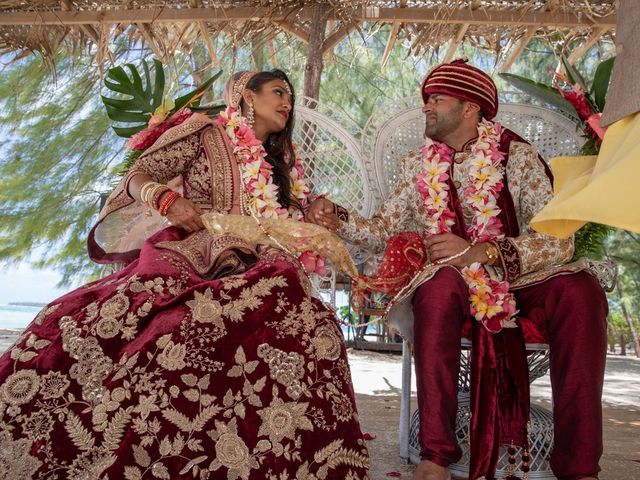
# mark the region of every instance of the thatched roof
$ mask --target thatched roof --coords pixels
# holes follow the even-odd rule
[[[133,43],[143,41],[160,57],[170,56],[176,49],[190,49],[195,42],[205,42],[213,61],[218,61],[213,39],[220,34],[241,44],[258,35],[267,41],[280,34],[295,36],[308,44],[314,18],[328,21],[321,48],[325,54],[349,33],[365,24],[383,23],[392,25],[384,60],[396,41],[401,39],[415,55],[448,44],[447,57],[451,57],[461,42],[465,41],[499,53],[504,66],[509,66],[529,40],[539,37],[560,41],[577,48],[572,59],[576,59],[598,40],[611,34],[615,27],[615,0],[292,0],[163,0],[112,0],[100,1],[78,0],[0,0],[0,53],[20,53],[39,52],[48,58],[61,46],[89,51],[104,57],[115,39],[124,35]]]

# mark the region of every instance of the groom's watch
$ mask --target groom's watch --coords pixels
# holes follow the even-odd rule
[[[491,266],[492,265],[496,262],[499,257],[499,251],[497,247],[492,243],[487,243],[484,251],[487,258],[486,264]]]

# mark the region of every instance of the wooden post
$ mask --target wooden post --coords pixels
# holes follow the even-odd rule
[[[255,70],[260,71],[264,69],[265,62],[264,47],[264,38],[261,34],[257,34],[252,37],[251,44],[251,55],[253,62],[253,66]]]
[[[305,68],[303,95],[317,100],[319,97],[321,74],[323,69],[323,49],[327,19],[328,5],[324,2],[318,2],[313,7],[313,11],[309,39],[307,61]]]

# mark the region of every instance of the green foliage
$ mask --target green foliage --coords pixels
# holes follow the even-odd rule
[[[117,135],[127,138],[144,129],[147,125],[154,111],[162,104],[165,82],[165,78],[162,63],[154,58],[154,80],[152,84],[149,66],[145,60],[142,61],[145,79],[144,84],[136,67],[132,64],[125,64],[131,75],[131,79],[123,68],[119,66],[109,69],[104,80],[105,86],[112,91],[124,95],[130,98],[112,98],[101,95],[109,119],[117,122],[136,123],[137,125],[126,127],[112,127]]]
[[[605,225],[594,223],[587,223],[575,233],[575,247],[573,259],[576,260],[582,257],[586,257],[591,259],[600,260],[604,258],[605,254],[605,241],[614,228]]]
[[[0,77],[0,123],[3,127],[3,143],[0,158],[0,262],[6,263],[37,258],[40,251],[47,253],[37,261],[37,266],[55,266],[63,272],[64,281],[79,275],[91,275],[94,271],[87,261],[85,243],[88,231],[97,214],[99,194],[110,177],[111,164],[121,150],[110,131],[108,119],[99,103],[98,94],[99,77],[96,68],[90,62],[59,57],[57,68],[57,83],[53,80],[39,57],[31,56],[5,69]]]
[[[200,106],[201,94],[202,93],[210,88],[213,83],[219,78],[223,71],[219,70],[218,72],[193,90],[184,95],[179,97],[174,100],[174,107],[170,114],[175,112],[186,106],[193,108],[197,108]],[[225,107],[220,105],[215,107],[205,107],[206,112],[219,111]]]
[[[569,62],[567,56],[561,55],[561,61],[566,72],[567,78],[571,84],[575,85],[579,85],[582,90],[583,91],[588,93],[589,89],[586,81],[577,68]]]
[[[516,74],[504,73],[498,75],[516,88],[533,97],[538,99],[544,103],[553,106],[557,108],[567,115],[574,118],[578,119],[578,114],[574,107],[564,98],[560,94],[555,88],[529,79]]]
[[[606,97],[610,82],[613,67],[616,57],[614,56],[600,63],[597,68],[595,73],[591,91],[596,107],[599,112],[603,112],[605,107]]]
[[[344,322],[349,323],[356,323],[357,317],[353,312],[350,305],[344,305],[339,307],[336,311],[338,318]]]
[[[144,82],[135,65],[129,63],[124,66],[129,70],[131,77],[120,66],[109,69],[104,80],[105,87],[115,93],[129,97],[130,98],[113,98],[102,95],[101,97],[108,116],[113,121],[123,123],[135,123],[127,127],[113,126],[113,129],[118,136],[128,138],[147,127],[152,115],[162,107],[166,116],[170,116],[185,106],[199,107],[201,94],[210,87],[221,74],[222,69],[195,89],[175,99],[170,105],[163,105],[165,98],[165,76],[163,64],[158,59],[153,59],[154,69],[154,80],[152,84],[149,64],[143,59],[141,63],[143,68]]]
[[[640,235],[638,234],[618,229],[614,229],[605,242],[607,257],[615,261],[618,265],[618,284],[616,289],[609,297],[610,308],[609,325],[615,335],[614,340],[619,342],[619,334],[625,334],[629,340],[631,330],[629,322],[633,324],[636,332],[640,332]],[[626,308],[628,319],[623,314],[622,303]]]
[[[98,69],[90,60],[73,58],[62,52],[56,62],[56,79],[52,76],[39,57],[31,56],[4,67],[0,80],[0,121],[4,132],[0,165],[0,265],[27,261],[38,267],[54,267],[63,274],[63,283],[99,276],[101,269],[90,262],[86,252],[86,238],[97,217],[101,194],[110,190],[121,175],[124,166],[135,162],[135,154],[125,156],[124,146],[110,127],[115,117],[121,120],[140,117],[120,116],[117,112],[121,104],[111,102],[108,116],[100,99],[100,78]],[[129,113],[149,113],[162,97],[159,93],[162,82],[147,69],[137,75],[128,67],[131,78],[124,70],[109,77],[109,83],[122,91],[135,91],[135,96],[127,95]],[[179,98],[181,102],[187,102],[214,82],[214,78],[203,86]],[[139,111],[132,110],[135,103]]]

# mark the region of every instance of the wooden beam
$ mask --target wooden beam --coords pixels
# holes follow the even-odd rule
[[[604,18],[591,19],[575,11],[565,13],[559,12],[552,13],[537,11],[531,11],[524,13],[517,10],[510,11],[502,10],[491,10],[487,8],[476,10],[461,9],[447,11],[444,15],[441,9],[417,8],[388,8],[366,7],[363,11],[361,20],[365,21],[390,22],[398,21],[408,23],[425,23],[430,24],[437,23],[460,24],[513,26],[556,26],[561,27],[594,26],[592,25],[615,27],[616,21],[616,15],[611,15]]]
[[[611,28],[607,27],[602,27],[595,32],[580,45],[579,47],[572,51],[568,58],[569,63],[573,64],[579,60],[597,41],[601,39],[604,34]],[[635,27],[638,28],[638,26]]]
[[[356,28],[359,23],[355,21],[353,22],[349,22],[344,24],[324,41],[322,47],[322,54],[326,53],[331,50],[343,39],[352,31]]]
[[[310,21],[313,13],[313,7],[306,7],[296,10],[275,11],[266,7],[202,8],[159,8],[77,11],[6,12],[0,14],[0,25],[65,25],[115,23],[156,23],[202,21],[213,23],[220,23],[234,21],[260,21],[265,19],[288,23],[293,16],[301,20]],[[615,28],[616,23],[616,14],[601,18],[590,18],[578,11],[562,12],[531,11],[527,12],[483,9],[475,10],[463,9],[448,11],[443,14],[443,9],[423,8],[389,8],[365,7],[353,9],[352,13],[346,13],[355,21],[372,21],[386,23],[398,22],[420,24],[431,24],[438,23],[513,26],[529,26],[586,27],[590,26]],[[337,13],[330,10],[328,18],[336,18]]]
[[[507,58],[503,64],[501,68],[501,72],[508,72],[508,71],[527,45],[535,35],[537,29],[533,27],[529,27],[526,31],[523,37],[519,40],[518,44],[514,47]]]
[[[85,33],[97,46],[100,42],[100,37],[97,31],[92,25],[88,24],[79,24],[79,29]],[[74,7],[71,0],[61,0],[60,4],[63,11],[74,11]]]
[[[309,33],[298,27],[294,24],[290,22],[285,20],[281,20],[274,23],[284,31],[296,37],[306,44],[310,42]]]
[[[459,26],[459,28],[456,37],[452,41],[444,58],[443,63],[447,63],[451,61],[454,57],[455,53],[462,42],[467,31],[470,25],[468,24],[463,24]]]

